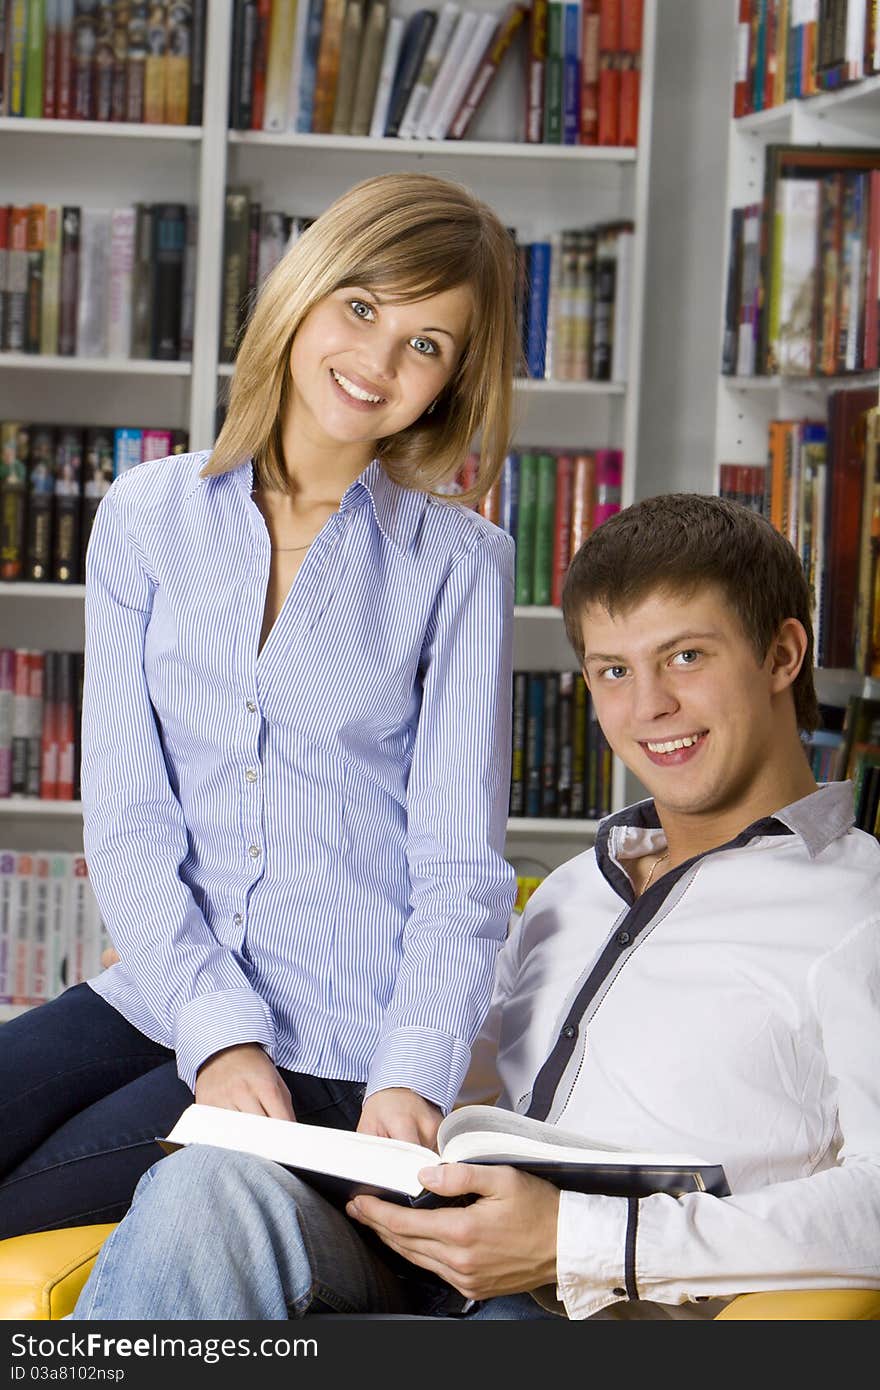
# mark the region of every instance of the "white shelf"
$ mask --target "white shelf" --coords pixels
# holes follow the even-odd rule
[[[53,603],[61,599],[73,599],[79,602],[83,601],[85,594],[85,584],[64,584],[20,581],[22,582],[0,582],[0,596],[7,596],[11,598],[50,598]]]
[[[191,376],[192,364],[188,361],[166,361],[112,357],[92,358],[37,354],[3,351],[0,355],[0,369],[74,373],[97,373],[111,375],[186,377]]]
[[[721,383],[732,390],[751,392],[801,391],[821,393],[844,388],[880,386],[880,373],[875,371],[849,373],[838,376],[813,376],[783,375],[744,377],[738,376],[721,376]]]
[[[594,820],[547,818],[533,818],[511,817],[508,822],[507,833],[509,838],[522,837],[544,837],[552,839],[591,839],[595,837],[599,822]]]
[[[788,101],[780,105],[737,118],[733,123],[736,130],[741,133],[754,132],[766,137],[776,135],[776,127],[782,135],[788,126],[801,113],[819,117],[843,111],[864,108],[872,112],[880,112],[880,76],[873,76],[838,89]]]
[[[637,156],[636,149],[629,147],[607,147],[498,141],[444,141],[309,134],[300,134],[292,132],[273,134],[255,131],[229,131],[230,144],[261,148],[300,149],[323,153],[337,151],[354,152],[374,156],[384,162],[390,156],[429,155],[479,158],[483,157],[601,164],[633,164]]]
[[[62,818],[73,819],[82,817],[82,801],[56,801],[37,798],[9,797],[0,799],[0,817],[14,818],[19,816],[29,818]]]
[[[202,138],[202,128],[198,126],[187,126],[75,120],[61,120],[3,117],[0,121],[0,134],[22,134],[48,136],[54,138],[68,136],[103,138],[118,138],[130,140],[171,141],[198,143]]]

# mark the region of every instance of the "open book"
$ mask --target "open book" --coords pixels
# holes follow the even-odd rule
[[[636,1152],[598,1147],[576,1133],[493,1106],[469,1105],[453,1111],[440,1123],[437,1152],[413,1143],[196,1104],[187,1107],[167,1138],[158,1140],[167,1153],[188,1144],[204,1144],[253,1154],[279,1163],[299,1173],[334,1200],[344,1199],[356,1192],[370,1192],[399,1203],[420,1206],[443,1205],[447,1200],[425,1190],[417,1177],[422,1168],[448,1162],[508,1164],[546,1179],[562,1189],[622,1196],[644,1196],[660,1192],[676,1196],[690,1192],[707,1192],[721,1197],[730,1193],[721,1164],[691,1155]]]

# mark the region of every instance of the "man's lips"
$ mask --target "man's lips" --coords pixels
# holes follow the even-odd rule
[[[708,731],[704,730],[662,739],[656,739],[640,741],[640,746],[648,759],[657,766],[680,766],[690,761],[699,754],[708,737]]]

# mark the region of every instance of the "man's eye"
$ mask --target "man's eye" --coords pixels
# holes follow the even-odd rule
[[[436,354],[438,350],[437,346],[433,341],[426,338],[416,337],[410,340],[410,342],[417,352],[426,355],[432,355]]]
[[[363,301],[358,300],[354,300],[349,302],[353,313],[360,318],[369,320],[373,315],[373,310],[371,306]]]
[[[677,653],[673,660],[683,665],[693,664],[699,657],[700,653],[694,649],[687,649]]]
[[[626,674],[627,669],[625,666],[618,665],[607,668],[604,668],[601,673],[602,677],[611,681],[616,681],[620,679]]]

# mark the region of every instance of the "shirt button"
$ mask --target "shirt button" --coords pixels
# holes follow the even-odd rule
[[[251,700],[246,701],[246,708],[248,712],[253,713],[257,713],[257,705]]]
[[[625,946],[629,944],[631,940],[631,934],[627,931],[624,930],[619,932],[616,939],[620,946]]]
[[[255,769],[248,768],[245,773],[246,780],[250,783],[256,783],[258,775]]]
[[[562,1036],[567,1039],[573,1039],[577,1034],[577,1030],[575,1026],[568,1024],[562,1030]]]
[[[260,857],[260,848],[256,845],[250,845],[248,852],[252,859],[256,859]]]
[[[237,926],[241,926],[243,922],[243,915],[240,913],[236,913],[233,918],[233,924]]]
[[[620,1287],[617,1287],[612,1290],[613,1295],[618,1298],[622,1298],[626,1297],[626,1292],[624,1288]]]

